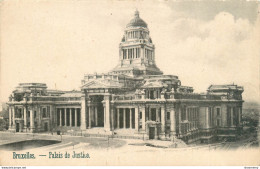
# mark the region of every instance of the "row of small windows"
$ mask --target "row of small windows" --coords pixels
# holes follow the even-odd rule
[[[149,59],[149,60],[153,60],[153,51],[148,49],[145,49],[145,57]]]
[[[139,31],[129,31],[131,32],[127,32],[127,37],[129,38],[133,38],[131,39],[136,38],[147,38],[148,37],[148,33],[147,32]]]
[[[128,49],[123,49],[123,59],[127,59],[140,58],[140,48],[132,48]]]

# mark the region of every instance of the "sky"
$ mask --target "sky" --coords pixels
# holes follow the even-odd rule
[[[205,92],[211,84],[236,84],[244,87],[243,100],[248,101],[260,101],[259,93],[260,87],[259,79],[260,51],[260,22],[259,15],[260,9],[256,1],[242,1],[238,0],[224,1],[150,1],[146,0],[140,1],[121,1],[109,0],[105,1],[67,0],[49,0],[7,1],[3,0],[0,6],[0,80],[1,90],[0,97],[1,101],[7,101],[10,94],[19,83],[32,82],[46,83],[49,89],[72,90],[80,90],[81,81],[86,73],[104,73],[115,67],[119,61],[119,46],[126,24],[133,18],[134,12],[138,8],[141,17],[148,25],[155,48],[155,58],[157,66],[166,74],[178,75],[183,85],[194,87],[196,93]]]

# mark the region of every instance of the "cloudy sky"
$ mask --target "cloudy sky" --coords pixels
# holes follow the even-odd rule
[[[29,0],[27,1],[1,1],[0,12],[0,25],[1,87],[1,100],[6,101],[12,90],[21,82],[45,82],[50,89],[70,90],[75,89],[79,90],[81,80],[86,73],[101,72],[106,72],[112,69],[118,63],[118,46],[123,34],[124,28],[133,16],[135,9],[139,10],[141,18],[146,21],[150,30],[150,34],[156,47],[156,62],[159,68],[166,74],[178,75],[183,85],[193,86],[196,92],[204,92],[210,84],[229,84],[233,83],[244,86],[245,91],[243,96],[246,101],[255,101],[260,100],[259,93],[260,24],[259,15],[260,10],[256,1],[192,1],[116,1],[101,1],[69,0],[65,1],[57,0],[41,0],[35,1]]]

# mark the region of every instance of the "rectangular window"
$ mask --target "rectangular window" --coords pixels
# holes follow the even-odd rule
[[[170,112],[167,112],[167,120],[170,120]]]
[[[141,120],[142,118],[142,112],[139,112],[139,116]]]
[[[186,120],[186,108],[182,108],[181,115],[181,119],[182,121]]]
[[[47,106],[47,117],[50,117],[50,106]]]
[[[47,116],[46,108],[42,108],[42,117],[44,118],[48,117]]]
[[[220,116],[220,108],[217,108],[216,110],[217,112],[217,116]]]

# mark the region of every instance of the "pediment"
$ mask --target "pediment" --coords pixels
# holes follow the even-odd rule
[[[87,83],[82,86],[82,88],[107,88],[108,86],[100,82],[96,81],[91,81]]]
[[[104,81],[93,80],[93,81],[88,82],[81,87],[83,89],[90,89],[94,88],[92,89],[96,88],[94,89],[99,88],[109,88],[122,87],[118,84],[112,83],[110,81],[106,81],[102,80]]]

